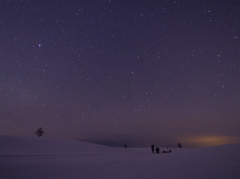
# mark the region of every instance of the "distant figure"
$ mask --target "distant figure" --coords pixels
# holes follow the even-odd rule
[[[156,149],[156,153],[159,153],[160,150],[158,146]]]
[[[171,153],[171,149],[170,148],[168,152]]]
[[[151,145],[152,153],[154,153],[154,145],[153,144]]]
[[[127,143],[125,141],[124,148],[127,149]]]

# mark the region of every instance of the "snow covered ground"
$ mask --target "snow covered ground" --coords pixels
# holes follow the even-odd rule
[[[164,154],[152,154],[150,148],[113,148],[74,140],[47,138],[32,138],[8,136],[0,136],[0,179],[90,179],[150,179],[148,178],[157,179],[240,179],[240,144],[236,144],[213,147],[197,149],[172,149],[172,153]],[[166,149],[160,147],[161,151]]]

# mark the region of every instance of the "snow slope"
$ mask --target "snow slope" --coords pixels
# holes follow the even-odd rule
[[[0,179],[90,179],[98,178],[105,179],[145,179],[149,178],[176,179],[236,179],[240,178],[240,144],[236,144],[198,149],[172,149],[172,153],[166,154],[152,154],[150,148],[138,148],[134,149],[114,148],[73,140],[48,138],[30,138],[7,136],[0,136]],[[161,152],[164,149],[160,148]]]

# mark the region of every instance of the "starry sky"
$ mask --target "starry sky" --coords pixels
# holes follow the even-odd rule
[[[114,146],[123,145],[125,141],[131,146],[148,146],[152,143],[160,146],[169,145],[174,145],[178,142],[187,147],[201,147],[240,142],[240,11],[240,1],[232,0],[163,0],[127,0],[50,0],[46,1],[4,0],[0,2],[0,135],[12,135],[35,136],[36,128],[43,127],[45,137],[58,137],[85,140]]]

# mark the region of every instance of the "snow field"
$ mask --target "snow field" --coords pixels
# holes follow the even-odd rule
[[[240,164],[240,144],[236,144],[213,147],[198,149],[172,149],[172,153],[164,154],[152,154],[150,148],[116,148],[103,146],[74,140],[47,138],[32,138],[8,136],[0,136],[0,141],[1,145],[0,152],[0,179],[82,179],[137,179],[157,178],[168,179],[236,179],[240,178],[240,174],[239,170]],[[160,151],[165,150],[165,148],[160,147]]]

